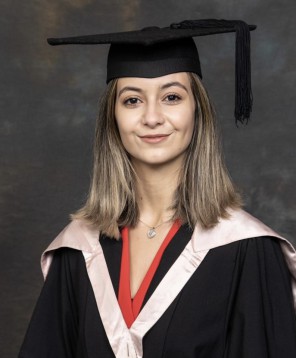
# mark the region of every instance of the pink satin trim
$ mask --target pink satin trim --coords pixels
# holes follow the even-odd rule
[[[207,250],[241,240],[263,236],[272,236],[283,240],[283,238],[270,228],[254,217],[243,210],[228,210],[230,217],[227,219],[221,219],[217,225],[211,229],[203,229],[198,223],[195,228],[192,237],[192,242],[194,251],[200,251]]]
[[[101,246],[97,240],[97,247],[93,253],[83,253],[86,261],[86,265],[88,273],[93,289],[98,309],[110,344],[114,353],[117,358],[125,358],[129,357],[134,358],[141,357],[135,350],[132,337],[126,325],[119,306],[112,284]]]
[[[281,247],[285,257],[286,262],[291,274],[291,284],[294,303],[295,313],[296,311],[296,253],[294,247],[285,239],[284,238],[281,242]]]
[[[79,220],[75,220],[65,227],[57,237],[51,243],[48,247],[43,253],[41,257],[41,267],[43,274],[45,280],[52,261],[52,255],[49,253],[61,247],[67,247],[79,250],[83,252],[87,252],[91,253],[96,245],[99,236],[99,232],[95,230],[92,230],[92,228],[84,222]]]
[[[295,309],[296,311],[296,251],[290,243],[251,215],[242,210],[230,211],[231,216],[228,220],[222,219],[213,229],[205,230],[198,225],[196,226],[191,240],[155,290],[131,327],[128,329],[123,318],[114,290],[99,240],[99,232],[91,228],[81,221],[73,221],[63,230],[42,255],[41,262],[44,278],[46,276],[52,260],[52,251],[60,247],[69,247],[81,250],[84,256],[89,277],[91,282],[102,321],[109,341],[114,353],[117,358],[142,358],[143,354],[142,342],[145,335],[148,331],[158,320],[173,301],[200,264],[210,249],[243,239],[264,236],[274,236],[281,240],[281,247],[291,273],[292,287]]]

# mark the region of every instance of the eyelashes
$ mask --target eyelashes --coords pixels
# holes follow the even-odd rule
[[[135,106],[139,104],[140,103],[141,103],[140,99],[136,97],[132,97],[125,99],[123,102],[124,105],[127,106]]]
[[[173,93],[171,94],[170,94],[165,97],[169,103],[170,102],[175,103],[180,101],[182,99],[180,95]]]
[[[163,97],[162,102],[166,103],[170,105],[179,103],[182,99],[182,97],[178,94],[174,93],[170,93]],[[127,107],[136,107],[142,103],[144,102],[140,99],[141,98],[135,96],[131,96],[131,97],[126,98],[123,100],[123,104]]]

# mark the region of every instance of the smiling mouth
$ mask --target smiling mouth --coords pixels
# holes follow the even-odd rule
[[[158,143],[163,141],[171,135],[169,134],[155,134],[151,135],[139,136],[142,141],[149,143]]]

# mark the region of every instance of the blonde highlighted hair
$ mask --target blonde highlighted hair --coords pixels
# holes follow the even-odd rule
[[[192,92],[196,103],[196,109],[194,129],[192,139],[186,153],[183,168],[180,172],[179,183],[176,189],[172,206],[175,213],[174,218],[178,218],[192,228],[198,223],[204,228],[210,228],[216,225],[220,218],[228,217],[227,208],[237,208],[241,206],[241,197],[232,182],[224,162],[214,111],[208,95],[197,74],[189,73]],[[135,226],[140,218],[135,189],[136,176],[129,157],[122,144],[115,118],[115,108],[117,79],[109,83],[100,103],[100,110],[96,125],[94,148],[94,160],[92,180],[87,200],[84,206],[74,214],[70,215],[72,219],[83,219],[96,227],[102,233],[108,236],[118,238],[120,233],[118,227],[127,226]]]

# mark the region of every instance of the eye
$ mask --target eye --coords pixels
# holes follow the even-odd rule
[[[135,97],[132,97],[125,99],[123,102],[124,105],[132,107],[137,105],[141,102],[139,98]]]
[[[181,100],[181,97],[179,95],[175,94],[170,94],[165,97],[165,101],[170,103],[171,104],[177,103],[177,102]]]

